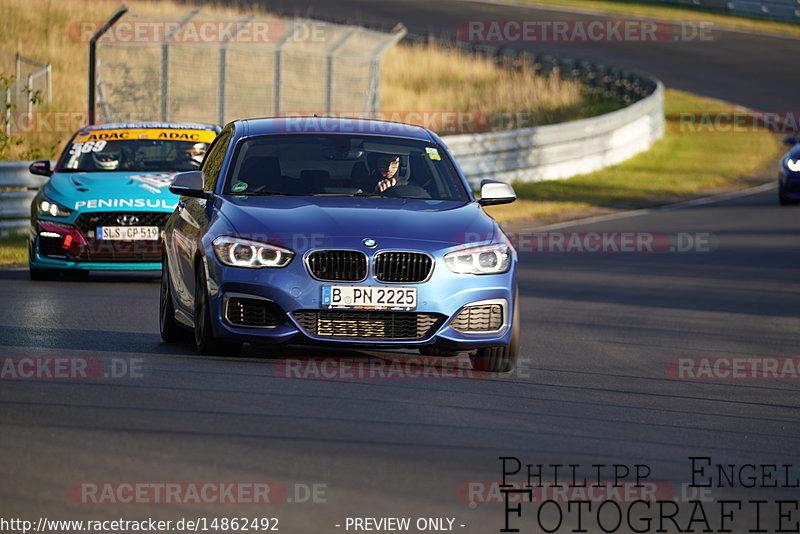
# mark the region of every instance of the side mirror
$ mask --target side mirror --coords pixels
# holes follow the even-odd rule
[[[199,198],[207,198],[211,195],[204,190],[204,186],[205,176],[203,171],[189,171],[179,173],[175,175],[169,188],[171,192],[178,195]]]
[[[798,143],[799,142],[797,137],[795,136],[788,136],[783,139],[784,143],[788,145],[794,145]]]
[[[40,160],[32,162],[29,166],[29,172],[35,175],[39,175],[48,177],[52,175],[51,165],[49,160]]]
[[[509,184],[504,182],[493,180],[482,180],[481,187],[479,204],[483,206],[505,204],[514,202],[517,198],[513,187]]]

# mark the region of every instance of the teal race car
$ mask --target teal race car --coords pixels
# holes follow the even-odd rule
[[[53,169],[47,160],[33,162],[30,166],[31,173],[50,177],[32,201],[29,243],[29,269],[31,280],[54,279],[67,274],[80,277],[92,270],[116,270],[153,271],[161,269],[161,244],[164,225],[180,199],[168,190],[174,173],[199,169],[208,146],[219,131],[219,127],[204,124],[142,122],[95,125],[83,128],[73,135]]]

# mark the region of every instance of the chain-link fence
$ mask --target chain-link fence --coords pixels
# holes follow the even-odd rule
[[[380,60],[383,53],[406,34],[401,24],[390,33],[311,20],[248,17],[228,19],[192,11],[180,17],[162,17],[125,12],[96,42],[94,78],[88,81],[94,85],[96,122],[154,120],[224,123],[237,118],[298,114],[350,112],[372,115],[379,111]]]
[[[15,117],[22,113],[32,114],[35,105],[50,102],[52,97],[52,66],[15,53],[13,62],[5,60],[0,65],[0,73],[3,77],[0,94],[2,101],[0,105],[0,121],[6,134],[12,135],[17,129]]]

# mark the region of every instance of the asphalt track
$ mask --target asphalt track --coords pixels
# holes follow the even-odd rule
[[[800,463],[800,390],[797,380],[675,380],[674,357],[797,357],[800,210],[778,207],[774,188],[706,204],[643,212],[625,218],[584,223],[558,230],[564,232],[651,232],[676,238],[679,233],[707,238],[710,247],[686,252],[585,254],[521,251],[520,282],[524,327],[520,368],[512,376],[422,377],[409,375],[454,373],[445,361],[431,367],[401,365],[406,376],[390,378],[288,378],[278,357],[320,362],[366,359],[369,370],[404,360],[399,354],[294,349],[277,354],[252,347],[236,359],[197,357],[188,346],[161,344],[157,326],[158,283],[148,278],[100,275],[87,282],[29,282],[25,271],[0,271],[0,343],[4,357],[49,356],[98,359],[108,369],[135,366],[135,372],[86,380],[0,380],[0,516],[30,519],[115,519],[223,517],[279,517],[281,532],[345,532],[346,516],[452,517],[455,531],[471,533],[497,532],[503,525],[503,506],[484,502],[472,507],[458,489],[469,481],[498,481],[501,475],[499,456],[516,456],[526,463],[578,464],[579,475],[592,475],[592,464],[647,464],[666,497],[682,498],[681,485],[691,481],[689,456],[709,456],[723,464],[791,464],[795,477]],[[288,489],[288,498],[272,504],[83,504],[69,488],[89,482],[272,482]],[[359,3],[363,19],[402,20],[410,27],[473,16],[490,9],[473,3],[420,3]],[[787,107],[798,76],[751,57],[738,59],[739,68],[765,74],[766,82],[740,73],[730,94]],[[766,499],[797,498],[797,489],[714,488],[712,498]],[[518,525],[522,532],[537,532],[534,505],[526,506]],[[687,80],[703,83],[702,67],[688,61]],[[304,488],[315,485],[325,493],[307,503]],[[737,531],[746,531],[751,512],[734,521]],[[770,91],[774,98],[758,98],[757,90]],[[764,525],[775,524],[774,509]]]
[[[672,36],[684,36],[679,39],[654,42],[511,42],[508,46],[544,54],[557,54],[564,57],[583,58],[622,68],[655,75],[669,87],[721,99],[758,110],[797,113],[798,105],[797,91],[800,86],[800,72],[794,66],[800,53],[800,40],[767,35],[726,30],[706,25],[703,33],[693,37],[700,24],[678,24]],[[631,18],[617,15],[606,16],[579,12],[566,12],[514,3],[489,3],[465,0],[444,0],[433,2],[422,0],[389,0],[377,2],[372,0],[269,0],[260,3],[272,12],[390,28],[401,21],[411,32],[455,37],[459,22],[478,20],[530,20],[537,21],[613,19]]]

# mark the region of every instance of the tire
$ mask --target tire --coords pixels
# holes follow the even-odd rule
[[[519,349],[519,302],[518,295],[515,299],[515,307],[513,315],[511,340],[509,344],[500,346],[481,348],[477,350],[475,356],[471,355],[470,358],[473,370],[483,372],[502,373],[514,371],[516,365]]]
[[[208,298],[206,276],[202,265],[198,265],[196,277],[194,305],[194,339],[197,352],[204,355],[231,356],[238,356],[242,348],[242,342],[223,340],[214,337],[211,325],[212,320]]]
[[[793,200],[790,199],[785,196],[781,187],[779,185],[778,192],[778,196],[779,204],[784,206],[789,205],[794,205],[798,203],[797,201]]]
[[[160,334],[163,341],[167,343],[175,343],[185,340],[186,336],[186,332],[175,319],[175,311],[171,296],[171,292],[166,256],[163,257],[162,264],[162,272],[160,288],[159,316]]]

